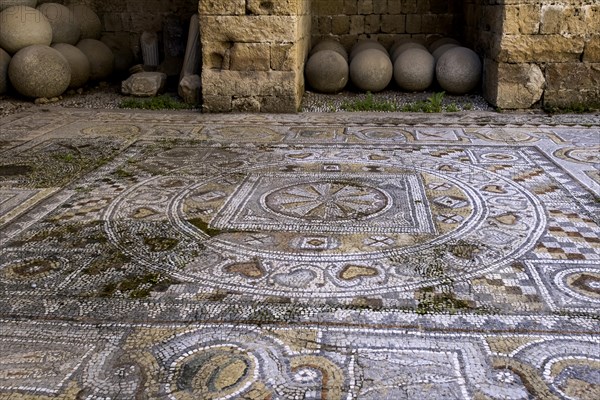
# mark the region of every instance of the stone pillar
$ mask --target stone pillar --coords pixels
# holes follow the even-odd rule
[[[295,112],[299,109],[304,89],[303,70],[310,44],[310,1],[302,0],[280,0],[267,2],[259,0],[200,0],[199,6],[202,52],[202,80],[203,110],[209,112]]]
[[[489,102],[500,108],[507,109],[529,108],[540,101],[546,107],[562,107],[566,108],[581,104],[596,105],[600,103],[600,4],[596,0],[546,1],[513,0],[501,1],[502,11],[495,19],[502,21],[500,35],[488,53],[485,65],[484,95]],[[491,16],[486,20],[484,12],[483,22],[490,26]]]

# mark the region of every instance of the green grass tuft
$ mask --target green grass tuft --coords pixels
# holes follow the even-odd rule
[[[194,106],[183,102],[175,97],[165,94],[159,96],[150,98],[129,98],[122,100],[119,106],[120,108],[152,110],[176,110],[193,109]]]
[[[371,92],[367,92],[367,96],[363,99],[351,101],[344,101],[340,108],[346,111],[356,112],[365,111],[379,111],[390,112],[397,111],[397,105],[389,101],[379,101],[375,100]]]

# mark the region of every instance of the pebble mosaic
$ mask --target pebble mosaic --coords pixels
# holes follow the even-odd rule
[[[0,399],[534,399],[595,399],[600,397],[600,191],[599,180],[600,116],[560,116],[481,113],[424,117],[414,114],[203,115],[194,113],[92,111],[47,109],[31,110],[0,121]]]

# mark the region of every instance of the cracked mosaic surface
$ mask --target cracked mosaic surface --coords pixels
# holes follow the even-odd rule
[[[1,120],[0,144],[0,398],[173,399],[415,399],[597,399],[600,395],[600,192],[598,183],[600,116],[565,116],[474,114],[447,116],[332,114],[210,116],[189,113],[56,111],[31,111]]]

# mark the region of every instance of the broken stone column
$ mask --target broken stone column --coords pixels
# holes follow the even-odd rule
[[[187,104],[198,104],[200,100],[201,80],[199,75],[200,63],[199,34],[199,19],[198,14],[194,14],[191,18],[184,61],[180,76],[180,80],[178,88],[178,94]]]
[[[142,54],[142,57],[144,65],[156,67],[160,64],[159,56],[158,35],[154,32],[149,32],[145,31],[141,36],[140,42]]]
[[[184,60],[182,70],[180,75],[180,79],[187,75],[191,75],[198,74],[200,67],[200,55],[199,32],[199,18],[198,14],[194,14],[190,19],[190,23]]]

